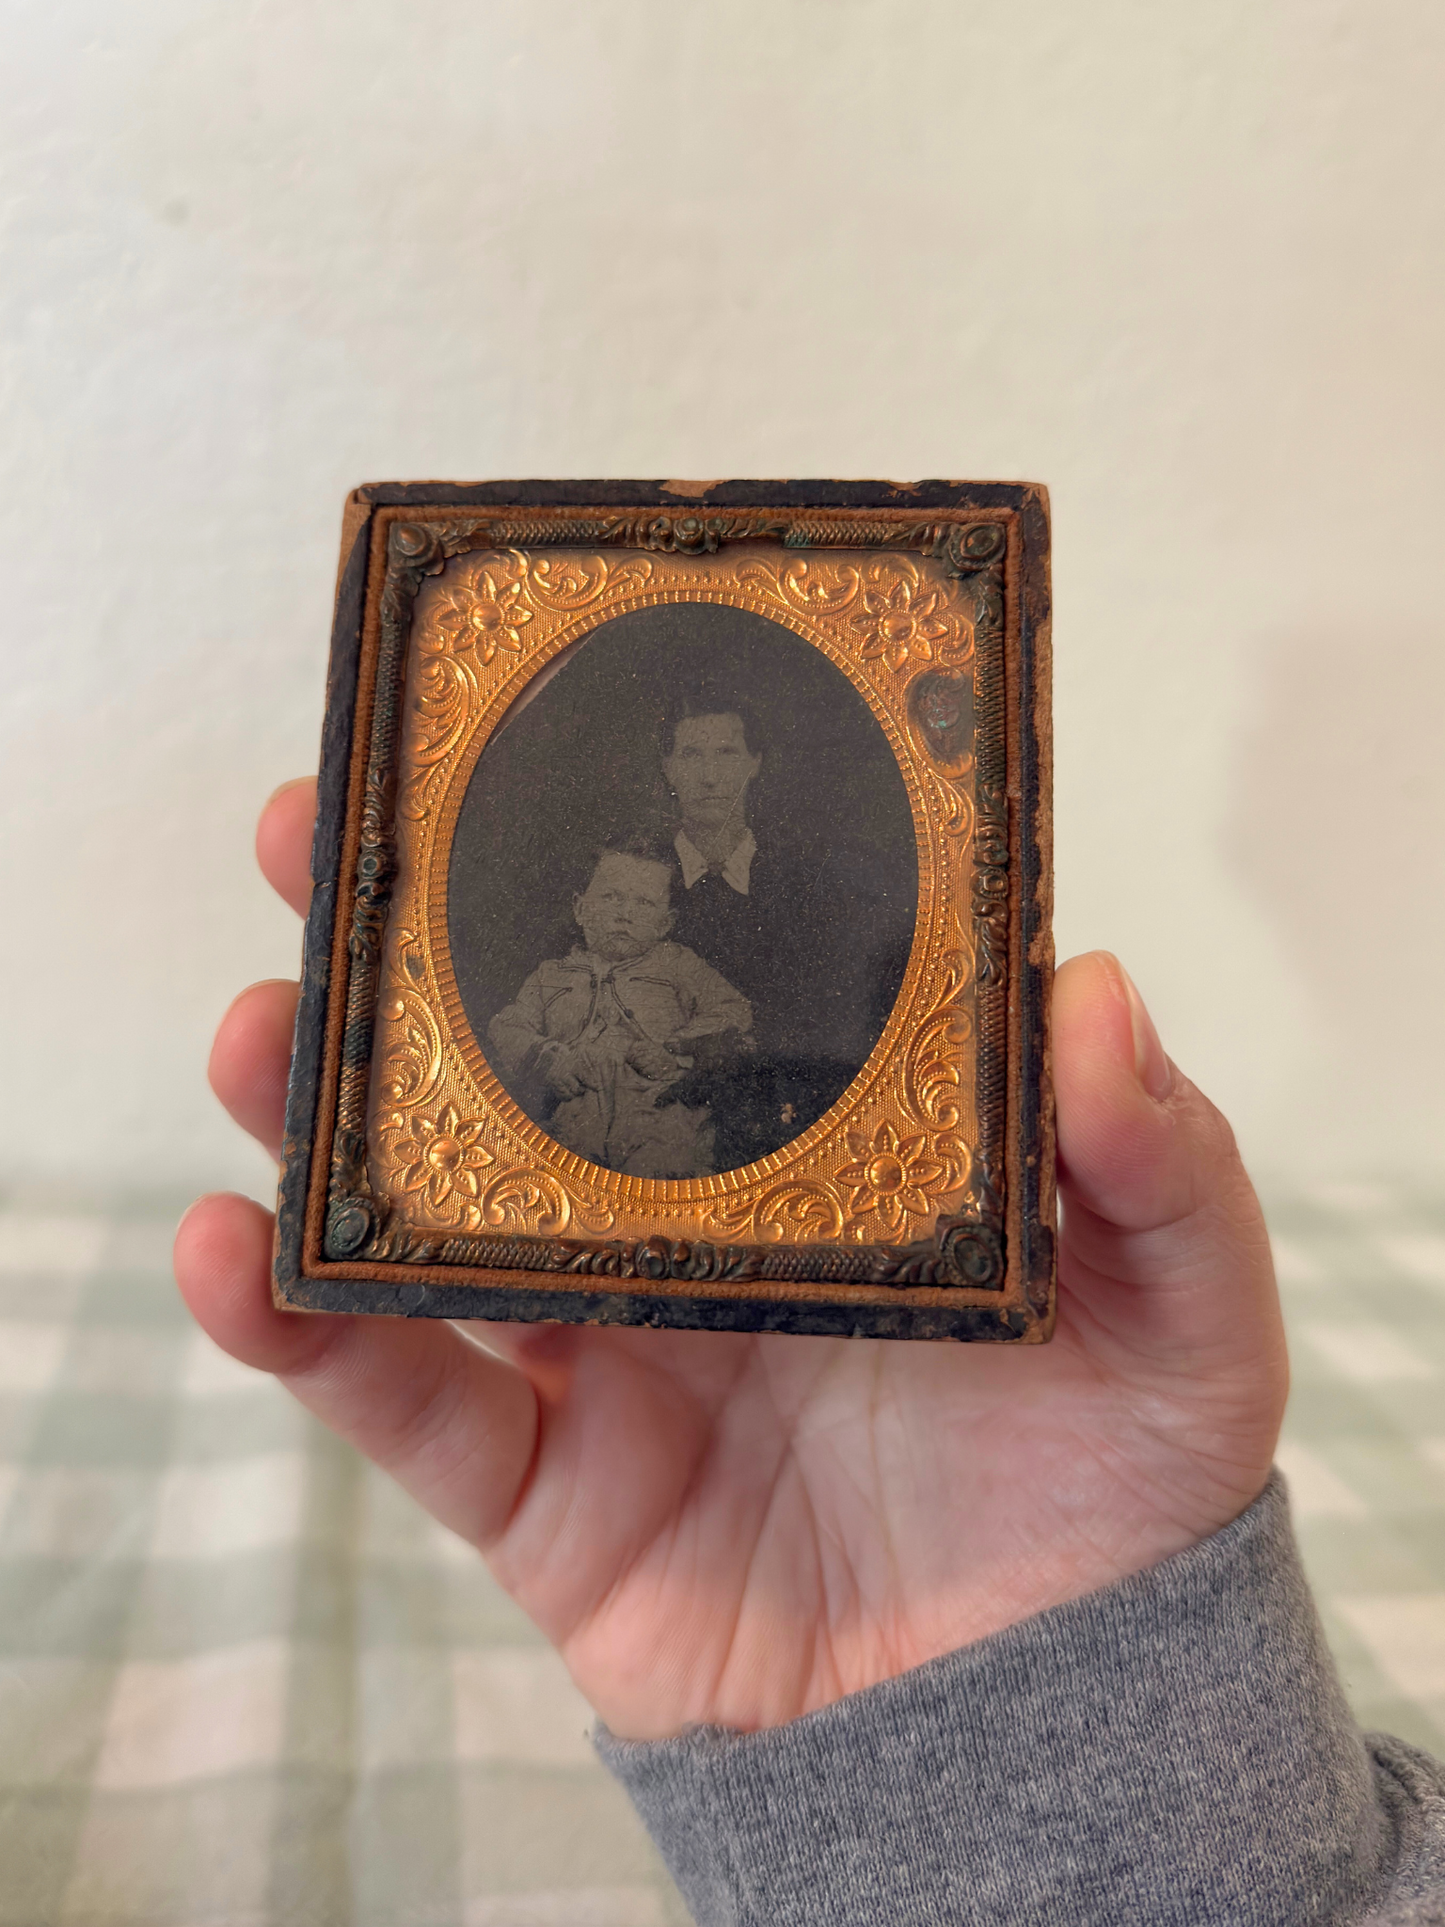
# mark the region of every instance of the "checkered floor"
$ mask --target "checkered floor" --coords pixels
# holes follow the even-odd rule
[[[1329,1635],[1357,1711],[1365,1726],[1390,1731],[1445,1757],[1445,1194],[1357,1184],[1318,1188],[1308,1195],[1272,1193],[1267,1202],[1291,1344],[1293,1384],[1279,1461],[1290,1481],[1300,1541]]]
[[[0,1927],[670,1927],[687,1917],[624,1799],[590,1755],[587,1710],[553,1657],[465,1548],[296,1409],[269,1381],[226,1360],[188,1326],[170,1283],[168,1219],[44,1220],[12,1208],[0,1223]],[[1271,1200],[1297,1375],[1282,1462],[1292,1481],[1306,1555],[1355,1702],[1365,1720],[1445,1753],[1445,1199],[1358,1186]]]

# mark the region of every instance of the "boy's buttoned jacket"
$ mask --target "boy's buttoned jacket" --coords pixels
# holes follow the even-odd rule
[[[516,1000],[493,1019],[488,1033],[504,1074],[521,1075],[534,1063],[541,1045],[556,1041],[575,1047],[593,1043],[611,1031],[661,1044],[736,1029],[746,1033],[752,1024],[749,1002],[692,950],[666,941],[633,961],[609,966],[578,948],[562,959],[547,960],[527,978]]]

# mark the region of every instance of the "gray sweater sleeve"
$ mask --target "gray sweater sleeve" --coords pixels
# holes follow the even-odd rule
[[[1106,1590],[1064,1605],[783,1727],[749,1735],[704,1728],[669,1742],[625,1742],[601,1729],[597,1747],[635,1802],[701,1927],[997,1927],[1035,1921],[1079,1927],[1300,1927],[1304,1923],[1445,1923],[1445,1771],[1395,1739],[1362,1736],[1346,1706],[1299,1563],[1277,1474],[1252,1508],[1208,1541]]]

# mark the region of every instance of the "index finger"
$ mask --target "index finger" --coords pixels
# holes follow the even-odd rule
[[[259,819],[255,847],[261,871],[273,888],[300,916],[306,916],[311,892],[310,853],[317,806],[317,778],[305,776],[282,785],[267,802]]]
[[[298,1316],[275,1308],[269,1287],[272,1220],[254,1201],[224,1194],[203,1198],[184,1216],[176,1235],[174,1259],[177,1282],[193,1314],[216,1343],[244,1363],[275,1374],[321,1420],[393,1475],[438,1519],[484,1550],[504,1531],[531,1469],[539,1422],[537,1397],[525,1375],[448,1323],[437,1320],[383,1320],[334,1314]]]

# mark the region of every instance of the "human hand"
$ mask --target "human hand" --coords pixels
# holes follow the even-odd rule
[[[177,1234],[176,1275],[195,1316],[229,1353],[276,1374],[304,1404],[394,1475],[435,1516],[471,1541],[563,1655],[579,1687],[618,1735],[659,1738],[701,1721],[748,1729],[778,1724],[1165,1558],[1224,1526],[1256,1497],[1267,1475],[1287,1387],[1284,1345],[1263,1220],[1223,1118],[1167,1060],[1120,967],[1098,953],[1063,966],[1054,991],[1053,1047],[1064,1214],[1057,1335],[1043,1348],[358,1318],[278,1313],[269,1294],[270,1216],[249,1200],[221,1194],[194,1205]],[[295,986],[271,983],[244,992],[223,1019],[211,1061],[212,1083],[236,1120],[275,1151],[279,1145]],[[264,870],[285,897],[303,911],[314,789],[297,785],[271,800],[257,839]]]
[[[709,1072],[720,1069],[728,1069],[753,1056],[755,1051],[753,1039],[735,1027],[730,1026],[722,1031],[706,1032],[695,1037],[679,1036],[668,1040],[668,1049],[687,1056],[695,1070]]]
[[[559,1100],[570,1100],[581,1096],[587,1087],[579,1072],[579,1067],[572,1052],[558,1041],[543,1046],[538,1059],[546,1089]]]
[[[673,1077],[680,1068],[676,1056],[665,1046],[650,1039],[636,1039],[629,1044],[625,1054],[626,1063],[644,1077],[656,1080]]]

